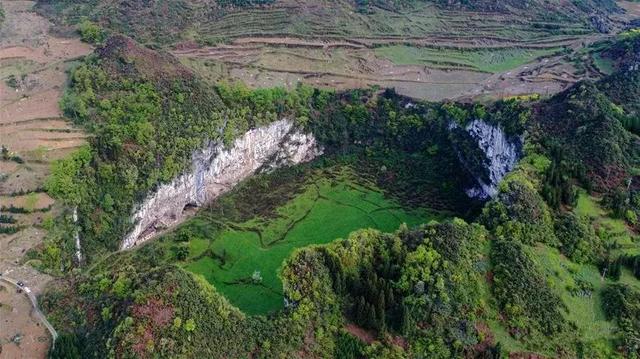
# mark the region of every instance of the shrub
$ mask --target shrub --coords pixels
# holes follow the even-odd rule
[[[563,313],[566,309],[559,296],[553,292],[542,272],[531,258],[523,244],[513,241],[499,240],[492,243],[491,252],[491,259],[493,267],[493,292],[509,324],[516,336],[526,336],[538,331],[548,336],[567,330],[567,323],[564,318]]]
[[[84,20],[78,24],[78,30],[80,34],[83,41],[93,44],[99,44],[103,42],[106,38],[106,34],[101,27],[94,23],[88,20]]]
[[[593,227],[585,218],[580,218],[569,212],[565,213],[561,213],[555,218],[554,228],[556,235],[560,242],[560,251],[569,258],[578,263],[586,263],[588,262],[595,263],[604,255],[604,248],[600,239],[596,234]]]

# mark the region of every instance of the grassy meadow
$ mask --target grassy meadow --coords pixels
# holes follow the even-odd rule
[[[327,176],[326,170],[316,171],[300,188],[297,194],[275,208],[274,214],[266,216],[261,215],[239,222],[209,214],[205,212],[181,226],[177,232],[188,230],[195,235],[188,241],[188,257],[179,263],[186,269],[201,275],[234,304],[247,314],[266,314],[283,308],[282,284],[278,272],[282,263],[295,249],[311,245],[328,243],[338,238],[346,238],[351,231],[369,227],[388,232],[394,231],[403,223],[413,226],[433,220],[446,220],[447,216],[424,209],[405,208],[394,200],[387,197],[374,185],[359,177],[348,167],[340,167]],[[260,193],[255,194],[253,201],[262,201]]]
[[[541,57],[549,56],[558,52],[560,48],[531,49],[511,48],[506,49],[464,50],[449,48],[440,49],[424,47],[420,48],[401,45],[378,47],[375,51],[378,56],[388,59],[398,65],[424,65],[435,68],[469,70],[490,73],[497,73],[507,71],[529,63]]]

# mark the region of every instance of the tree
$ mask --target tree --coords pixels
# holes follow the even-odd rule
[[[189,319],[185,322],[184,327],[184,329],[188,332],[192,332],[195,330],[196,326],[194,319]]]
[[[182,261],[186,260],[188,258],[189,254],[189,250],[188,246],[184,245],[180,245],[176,247],[174,247],[174,249],[175,255],[177,260]]]
[[[105,40],[106,35],[102,29],[96,24],[88,20],[83,20],[78,26],[78,31],[80,32],[81,38],[84,41],[93,44],[98,44]]]
[[[45,183],[45,187],[49,195],[55,198],[62,199],[66,204],[75,205],[81,203],[82,199],[86,194],[86,187],[79,180],[81,177],[80,173],[88,166],[92,157],[91,150],[87,147],[83,147],[69,157],[54,162],[52,166],[52,172]]]
[[[78,342],[76,336],[72,334],[66,333],[62,333],[58,338],[55,343],[52,347],[48,355],[49,359],[80,359],[81,357],[80,352],[78,348]]]

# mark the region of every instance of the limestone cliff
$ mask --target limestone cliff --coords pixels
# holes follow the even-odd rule
[[[180,176],[170,183],[161,186],[140,205],[133,215],[134,227],[121,244],[121,249],[131,248],[153,237],[158,231],[176,225],[187,217],[186,208],[206,205],[224,193],[230,190],[237,184],[258,171],[309,161],[322,153],[313,135],[302,133],[290,120],[279,120],[267,126],[250,130],[227,148],[221,143],[211,142],[203,149],[194,153],[192,157],[192,167],[190,171]]]
[[[461,153],[462,150],[458,147],[459,157],[463,164],[475,178],[477,185],[466,190],[467,195],[472,198],[485,199],[495,196],[498,190],[498,185],[505,175],[513,169],[521,157],[522,140],[518,137],[513,138],[509,136],[498,126],[493,125],[481,120],[474,120],[467,125],[464,130],[470,141],[477,146],[476,151],[480,156],[480,159],[469,156],[469,153]],[[451,130],[460,130],[459,125],[453,123],[449,126]]]

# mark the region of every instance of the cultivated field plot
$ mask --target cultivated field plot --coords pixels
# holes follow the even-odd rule
[[[5,13],[5,19],[0,26],[0,145],[2,149],[0,156],[0,273],[14,279],[22,280],[38,294],[51,277],[34,269],[24,258],[28,250],[42,245],[42,238],[47,234],[41,225],[45,219],[53,217],[54,205],[53,200],[43,192],[44,180],[48,174],[51,161],[62,157],[86,143],[86,136],[64,119],[58,105],[67,79],[66,70],[73,65],[73,60],[89,53],[91,48],[77,39],[55,36],[50,33],[51,23],[31,10],[35,3],[31,1],[0,1]],[[0,343],[3,347],[1,358],[36,358],[45,356],[50,342],[49,335],[37,319],[31,317],[31,307],[28,299],[11,288],[0,286]]]
[[[179,228],[176,235],[167,236],[161,242],[163,246],[174,246],[172,252],[179,258],[179,251],[184,251],[182,265],[188,270],[202,275],[235,305],[248,314],[266,314],[283,308],[282,284],[278,276],[278,271],[284,261],[295,249],[315,244],[324,244],[339,238],[346,238],[353,230],[370,227],[389,232],[395,231],[403,223],[412,226],[432,220],[445,220],[446,215],[423,209],[404,208],[395,201],[386,197],[378,188],[358,177],[347,167],[320,170],[307,179],[297,195],[275,209],[275,213],[268,217],[258,216],[242,222],[236,222],[204,211],[194,219]],[[179,243],[181,233],[189,233],[188,245]],[[253,200],[258,201],[264,200],[258,194]]]
[[[49,334],[45,328],[36,317],[31,315],[31,304],[24,294],[17,293],[15,287],[11,286],[4,282],[0,283],[0,327],[5,328],[11,328],[12,331],[4,330],[0,330],[0,358],[39,358],[44,356],[50,345],[51,340]]]
[[[270,8],[250,9],[237,12],[222,13],[211,22],[195,24],[189,32],[194,40],[175,43],[173,53],[183,59],[184,63],[214,80],[238,79],[254,87],[293,86],[298,83],[342,89],[372,86],[393,87],[401,94],[423,99],[434,100],[485,97],[493,98],[535,93],[552,94],[583,78],[598,77],[600,72],[576,69],[569,60],[571,54],[593,42],[604,39],[610,35],[597,33],[585,23],[567,20],[560,15],[555,19],[539,18],[534,14],[523,16],[501,13],[446,10],[433,5],[423,4],[410,9],[392,11],[380,8],[366,14],[355,12],[349,4],[338,2],[331,5],[311,5],[306,2],[280,1]],[[636,15],[630,10],[626,16],[619,16],[620,22]],[[200,46],[208,43],[216,43],[216,46]]]
[[[107,1],[85,3],[63,0],[55,5],[42,0],[39,11],[63,23],[74,24],[88,18],[113,31],[123,33],[155,48],[163,48],[178,56],[188,65],[211,80],[240,80],[253,87],[294,86],[299,83],[341,89],[375,86],[396,88],[399,93],[417,98],[432,100],[505,97],[535,93],[550,94],[563,90],[580,79],[601,76],[600,72],[573,66],[572,55],[589,44],[609,38],[629,26],[631,20],[640,17],[637,4],[622,1],[620,10],[600,4],[598,9],[584,7],[584,2],[554,1],[529,1],[525,7],[512,3],[464,2],[469,6],[445,5],[437,1],[396,2],[392,1],[361,2],[369,4],[362,6],[343,0],[278,0],[264,6],[220,6],[218,2],[187,0],[155,3]],[[595,25],[593,15],[601,13],[601,26]]]

